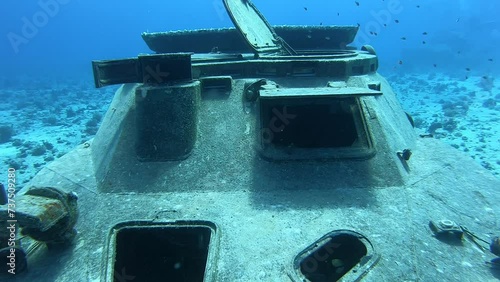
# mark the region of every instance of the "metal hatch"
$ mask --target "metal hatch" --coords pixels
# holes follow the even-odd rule
[[[281,43],[281,40],[277,35],[274,30],[264,17],[258,10],[253,3],[248,0],[224,0],[224,4],[227,12],[236,28],[245,39],[249,45],[257,54],[268,53],[277,53],[283,50]]]
[[[366,88],[350,87],[300,88],[282,88],[271,85],[265,85],[259,91],[258,103],[259,115],[258,124],[260,133],[258,137],[260,146],[257,147],[261,156],[268,160],[281,161],[299,160],[354,159],[362,160],[374,157],[376,153],[369,124],[366,121],[365,107],[359,97],[384,95],[381,91]]]

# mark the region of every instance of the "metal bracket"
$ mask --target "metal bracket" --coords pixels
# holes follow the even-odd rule
[[[128,83],[163,84],[174,81],[188,81],[192,80],[191,58],[192,53],[176,53],[174,54],[165,54],[141,55],[135,58],[112,60],[92,61],[94,79],[96,88],[104,87],[108,85]]]

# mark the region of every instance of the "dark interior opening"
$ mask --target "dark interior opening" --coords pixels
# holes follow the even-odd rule
[[[326,102],[322,103],[315,103],[299,105],[275,104],[266,108],[267,120],[271,129],[278,128],[278,130],[272,130],[273,138],[270,139],[272,144],[276,146],[286,147],[307,148],[329,148],[348,147],[352,146],[358,137],[354,116],[353,109],[356,104],[353,98],[347,99],[330,99]],[[285,111],[291,118],[285,121],[279,118],[284,115],[275,113]]]
[[[313,282],[330,281],[337,281],[359,263],[363,257],[367,255],[368,250],[362,241],[356,236],[349,234],[340,234],[332,237],[313,252],[303,259],[300,263],[300,268],[301,272],[308,280]]]
[[[208,254],[211,232],[210,228],[204,227],[147,227],[143,228],[126,228],[119,230],[116,236],[116,248],[113,281],[122,281],[124,274],[128,277],[134,277],[132,281],[203,281],[204,277]]]

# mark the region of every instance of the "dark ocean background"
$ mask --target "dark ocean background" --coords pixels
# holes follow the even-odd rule
[[[58,77],[70,76],[85,77],[92,81],[90,62],[96,59],[110,59],[135,56],[141,53],[151,53],[140,37],[142,31],[160,31],[233,26],[220,0],[162,1],[158,0],[123,1],[69,0],[46,0],[32,1],[4,0],[0,2],[2,24],[0,25],[2,62],[0,68],[0,75],[5,76],[27,75],[39,77],[53,76]],[[374,46],[380,58],[382,74],[388,74],[392,71],[426,71],[433,68],[459,75],[467,75],[467,68],[475,75],[491,75],[499,70],[500,25],[497,20],[500,9],[500,1],[494,0],[360,0],[356,1],[326,0],[255,0],[254,2],[271,24],[326,25],[360,25],[360,30],[353,45],[358,47],[366,43]]]

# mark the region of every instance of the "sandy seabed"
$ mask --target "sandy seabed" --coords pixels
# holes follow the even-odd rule
[[[454,147],[466,153],[499,178],[500,174],[500,87],[495,85],[493,77],[478,77],[456,78],[441,74],[408,74],[401,76],[392,75],[387,77],[402,104],[403,108],[413,117],[415,126],[419,134],[431,134],[435,138],[440,139]]]

